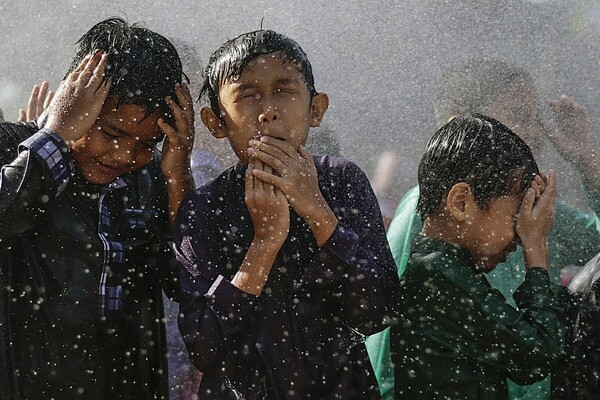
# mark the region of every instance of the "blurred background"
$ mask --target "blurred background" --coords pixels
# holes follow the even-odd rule
[[[211,2],[195,0],[118,1],[68,0],[57,2],[2,0],[0,4],[0,103],[5,119],[16,120],[19,108],[25,107],[33,85],[47,79],[54,89],[65,73],[77,39],[95,23],[109,16],[122,16],[131,22],[144,21],[147,27],[171,38],[186,59],[187,74],[193,79],[193,92],[197,93],[197,75],[214,49],[224,41],[247,31],[263,28],[279,31],[295,39],[307,53],[313,65],[317,89],[330,95],[331,106],[320,131],[337,138],[341,153],[356,162],[371,175],[377,158],[385,149],[394,151],[400,161],[395,169],[391,195],[398,196],[416,183],[417,165],[427,140],[437,128],[433,115],[433,97],[436,79],[447,68],[474,58],[500,59],[512,62],[526,69],[534,76],[543,116],[553,125],[547,102],[565,93],[589,108],[597,133],[600,119],[600,76],[599,72],[600,22],[600,0],[417,0],[372,2],[360,1],[274,1],[244,0]],[[548,149],[541,166],[552,164],[565,181],[576,180],[568,166]],[[198,130],[199,146],[215,146],[204,130]],[[578,192],[570,190],[562,195],[572,204],[581,206]],[[221,151],[228,151],[224,142]]]

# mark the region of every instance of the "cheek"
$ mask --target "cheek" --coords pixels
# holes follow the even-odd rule
[[[135,168],[142,168],[149,164],[150,163],[152,159],[154,154],[154,150],[150,151],[144,149],[136,152],[134,156],[134,162]]]

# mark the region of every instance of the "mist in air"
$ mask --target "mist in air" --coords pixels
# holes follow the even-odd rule
[[[546,102],[564,93],[572,96],[588,108],[597,128],[599,120],[600,76],[597,72],[600,49],[600,3],[594,1],[526,0],[467,0],[463,1],[415,0],[370,3],[362,1],[330,2],[304,1],[242,1],[211,2],[158,0],[150,2],[136,0],[124,3],[116,0],[93,1],[73,0],[58,3],[24,0],[0,2],[0,33],[0,104],[6,119],[16,119],[19,108],[25,107],[32,85],[47,79],[54,88],[64,76],[77,39],[95,23],[109,16],[122,16],[131,21],[144,21],[147,27],[166,36],[196,54],[188,57],[186,73],[193,79],[197,93],[197,75],[214,49],[224,41],[241,33],[262,27],[279,31],[295,39],[307,53],[313,65],[317,90],[328,92],[331,104],[323,125],[338,138],[342,153],[371,174],[378,155],[385,150],[395,150],[400,160],[393,191],[399,196],[416,183],[416,169],[425,143],[437,128],[433,115],[433,100],[436,81],[445,69],[474,58],[498,59],[512,62],[528,70],[535,79],[543,115],[549,125],[553,123]],[[559,179],[566,181],[577,180],[568,164],[555,157],[550,147],[540,165],[550,164],[560,172]],[[574,205],[582,205],[578,192],[562,194]],[[211,141],[206,132],[199,131],[199,141]]]

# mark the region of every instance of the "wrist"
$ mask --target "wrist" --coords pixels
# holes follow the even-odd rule
[[[543,268],[547,270],[549,269],[549,250],[548,243],[546,239],[542,240],[531,241],[526,243],[522,243],[523,248],[524,260],[526,269],[537,267]]]
[[[319,208],[315,214],[305,219],[309,225],[319,247],[323,246],[336,229],[338,223],[338,219],[326,202],[325,205]]]
[[[190,169],[186,169],[188,170],[180,171],[172,171],[168,173],[170,174],[165,174],[165,178],[167,182],[167,184],[177,184],[193,182],[193,177]]]

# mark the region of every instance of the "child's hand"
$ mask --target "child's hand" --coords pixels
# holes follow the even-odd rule
[[[254,172],[256,177],[279,188],[286,196],[290,204],[299,215],[306,219],[315,214],[315,209],[321,203],[317,200],[322,197],[318,184],[317,171],[312,157],[301,145],[297,151],[287,141],[263,135],[259,140],[250,140],[249,154],[261,160],[275,171],[277,175],[265,173],[259,170]]]
[[[161,118],[158,119],[158,124],[165,134],[166,139],[163,145],[161,167],[165,176],[168,181],[179,181],[184,180],[191,176],[190,163],[190,156],[194,141],[194,115],[192,98],[187,85],[176,84],[175,89],[175,93],[181,105],[181,107],[170,97],[165,100],[172,111],[175,119],[175,128],[172,127]]]
[[[316,167],[312,157],[301,145],[297,150],[287,141],[268,136],[263,136],[258,140],[250,140],[248,154],[255,157],[271,167],[276,174],[268,174],[263,171],[255,170],[254,174],[257,178],[278,188],[283,192],[296,213],[306,220],[309,224],[319,246],[323,245],[332,234],[338,223],[337,218],[325,200],[319,188]]]
[[[555,204],[557,194],[556,187],[556,173],[551,169],[546,180],[544,175],[536,176],[532,183],[530,188],[525,193],[517,219],[515,230],[520,239],[523,248],[526,268],[537,267],[549,268],[549,256],[547,239],[553,224]]]
[[[43,81],[41,85],[42,86],[34,85],[27,106],[27,110],[21,109],[19,111],[18,121],[20,122],[35,121],[50,104],[55,93],[51,89],[49,92],[49,85],[47,81]]]
[[[245,177],[245,201],[251,217],[254,227],[255,235],[255,239],[262,241],[269,242],[276,246],[283,244],[289,232],[290,222],[289,204],[285,196],[281,190],[271,184],[267,183],[255,176],[256,171],[260,171],[265,175],[273,175],[272,168],[265,164],[259,159],[251,157],[247,169]]]
[[[110,86],[110,79],[106,84],[102,83],[108,56],[104,53],[99,52],[95,54],[86,56],[79,65],[60,85],[48,109],[47,127],[57,133],[69,147],[76,141],[88,133],[97,119],[107,96]]]

